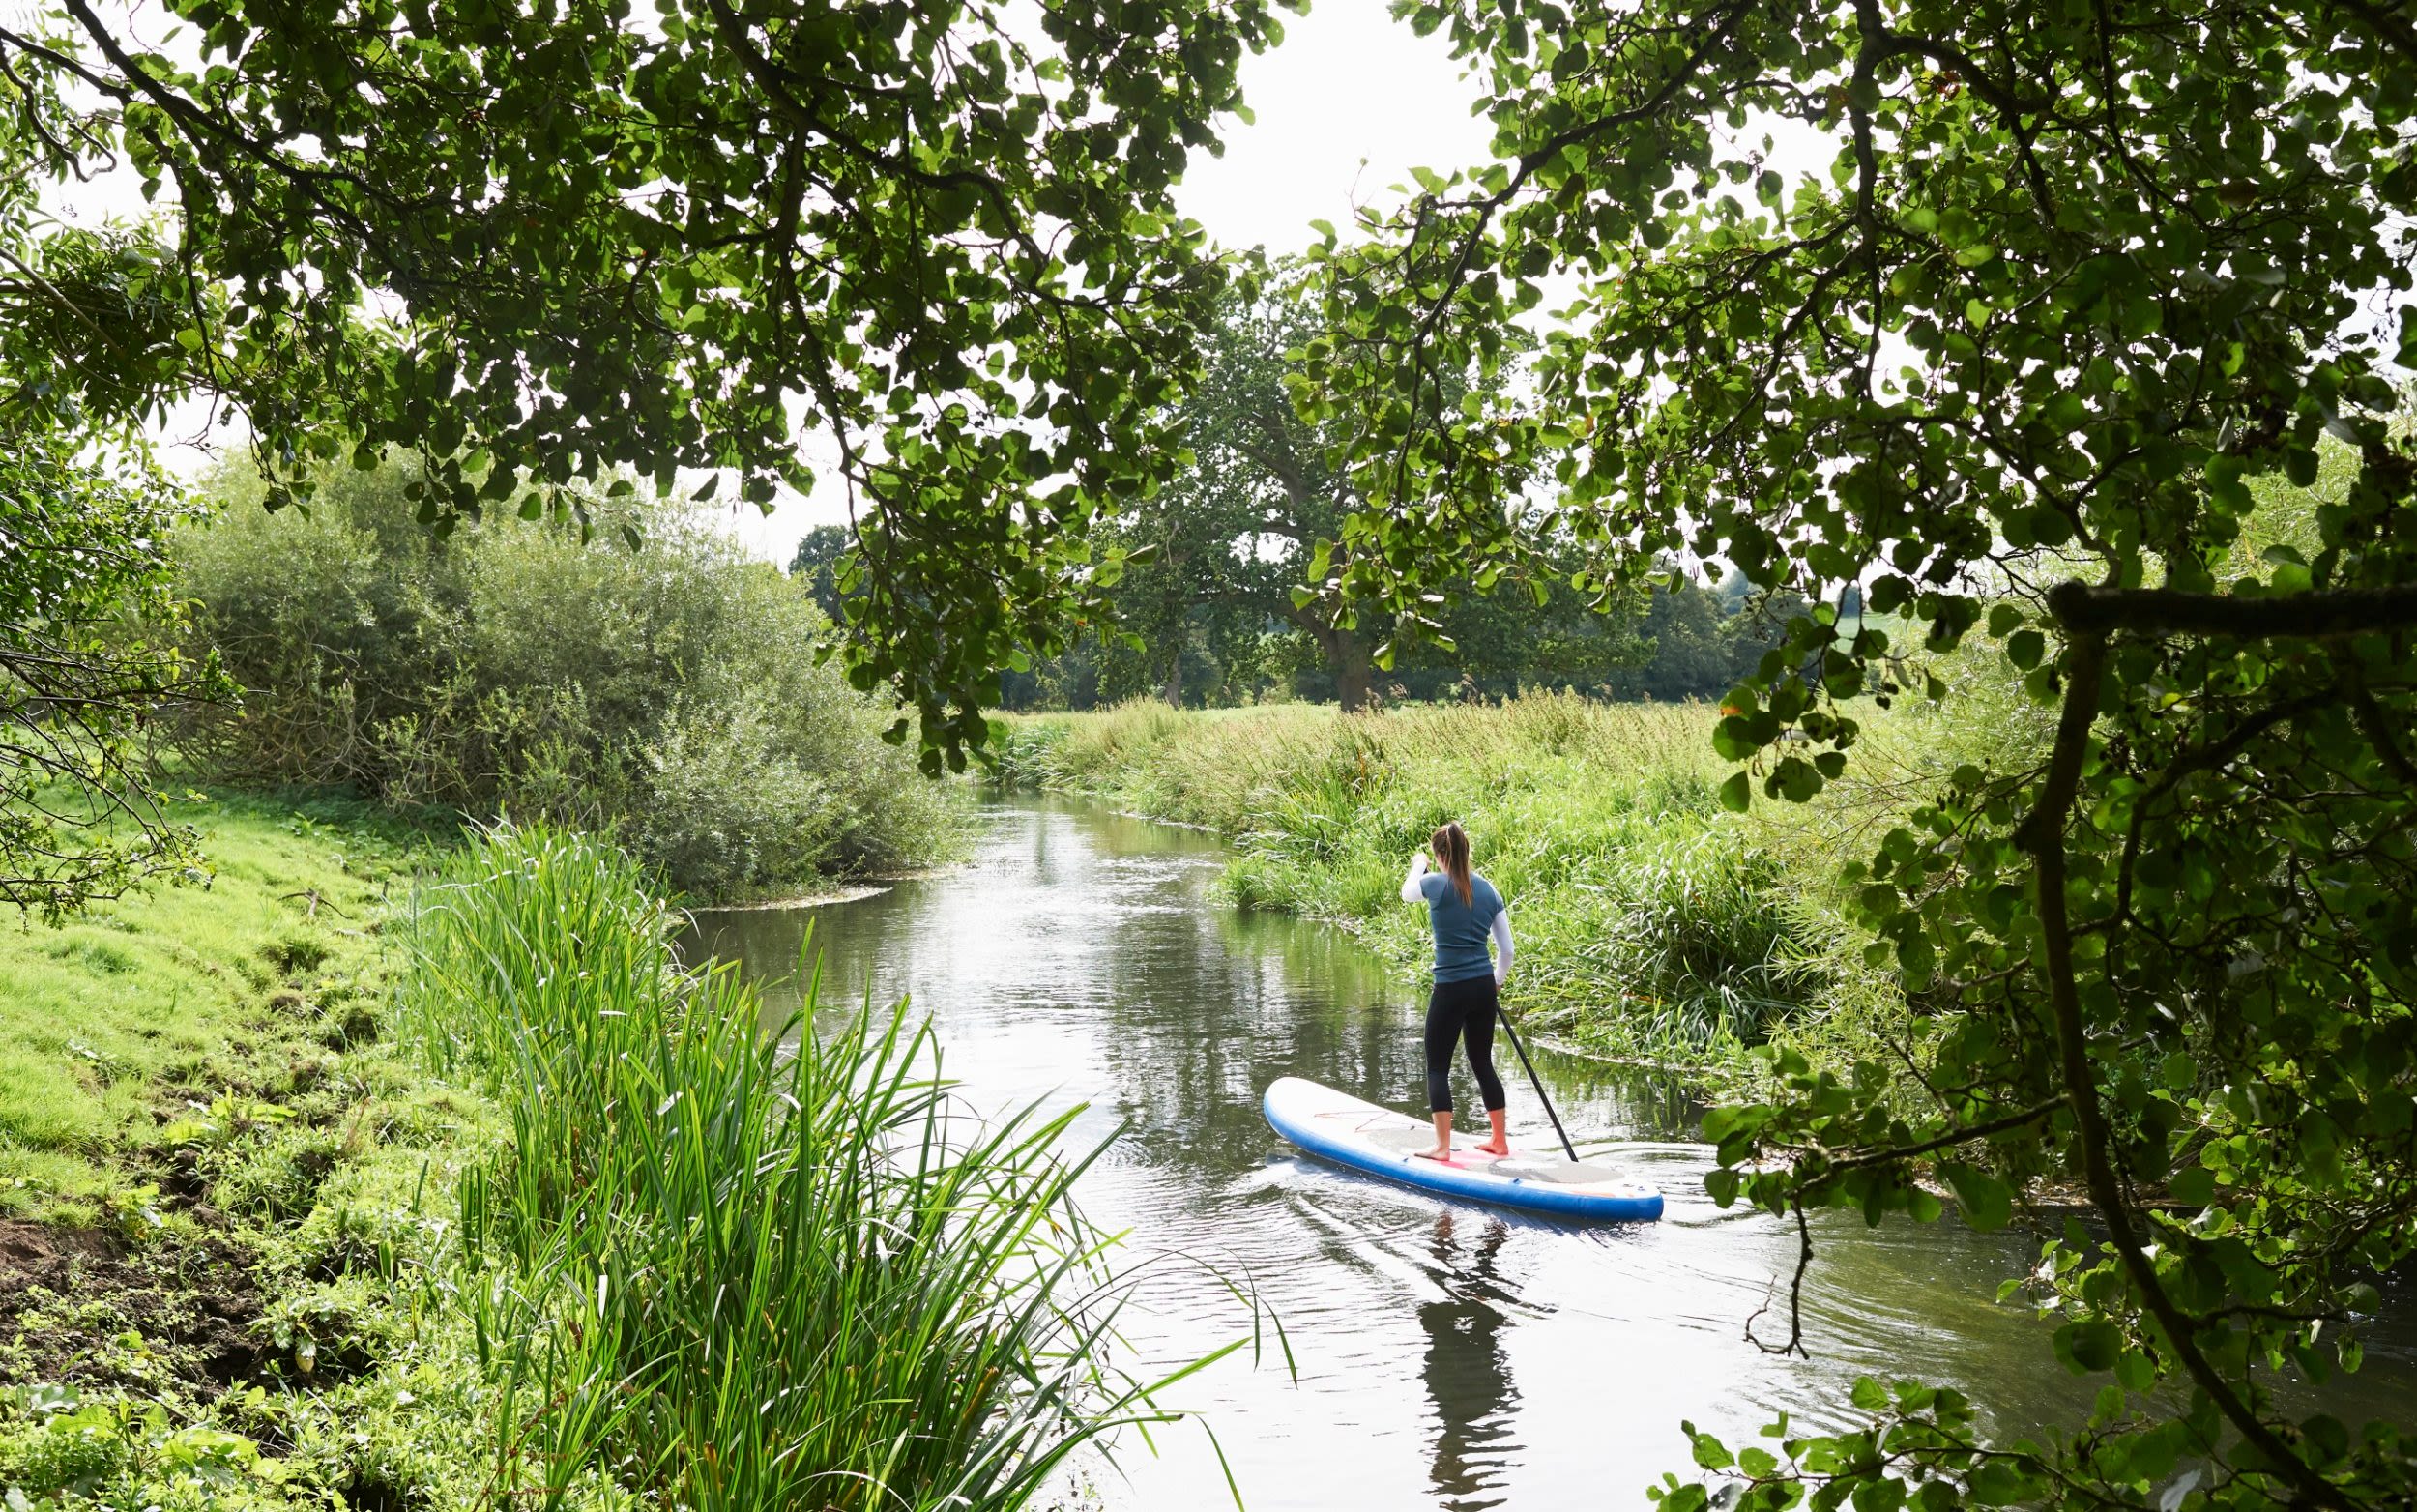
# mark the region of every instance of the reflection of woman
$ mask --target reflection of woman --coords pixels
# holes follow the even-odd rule
[[[1500,1219],[1490,1222],[1474,1246],[1473,1266],[1463,1272],[1451,1213],[1440,1215],[1435,1230],[1434,1255],[1441,1266],[1446,1299],[1421,1304],[1417,1318],[1429,1341],[1422,1374],[1439,1417],[1431,1471],[1432,1484],[1449,1512],[1473,1512],[1501,1504],[1502,1497],[1483,1495],[1499,1485],[1501,1465],[1515,1446],[1508,1441],[1519,1395],[1510,1373],[1501,1337],[1508,1320],[1497,1304],[1511,1300],[1497,1274],[1497,1258],[1509,1234]]]
[[[1475,1148],[1493,1155],[1507,1155],[1503,1087],[1494,1068],[1491,1052],[1500,985],[1506,981],[1513,955],[1506,905],[1491,883],[1471,871],[1469,839],[1456,821],[1438,829],[1431,838],[1432,856],[1441,872],[1428,872],[1428,853],[1415,856],[1400,891],[1404,902],[1426,901],[1435,944],[1434,981],[1424,1030],[1426,1080],[1437,1143],[1424,1156],[1444,1162],[1451,1158],[1452,1104],[1448,1074],[1455,1041],[1464,1042],[1491,1123],[1489,1137]],[[1499,958],[1488,958],[1488,937],[1499,948]]]

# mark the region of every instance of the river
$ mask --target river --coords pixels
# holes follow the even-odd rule
[[[1734,1446],[1784,1409],[1797,1424],[1838,1427],[1855,1418],[1847,1394],[1857,1376],[1910,1377],[1966,1389],[2000,1430],[2081,1421],[2098,1383],[2064,1374],[2029,1308],[1993,1299],[2036,1256],[2036,1239],[1896,1219],[1874,1231],[1844,1211],[1820,1214],[1802,1318],[1810,1358],[1766,1355],[1743,1335],[1747,1319],[1775,1298],[1758,1333],[1785,1338],[1785,1277],[1796,1259],[1792,1228],[1713,1207],[1701,1188],[1711,1151],[1694,1139],[1697,1109],[1666,1078],[1538,1051],[1538,1069],[1583,1154],[1615,1160],[1667,1194],[1659,1224],[1576,1228],[1442,1201],[1298,1156],[1265,1125],[1257,1096],[1276,1076],[1300,1075],[1414,1112],[1422,1097],[1418,990],[1333,927],[1222,907],[1208,892],[1226,854],[1212,837],[1066,802],[1007,800],[984,806],[971,865],[843,905],[700,915],[704,939],[768,980],[776,1011],[794,1006],[798,951],[809,922],[822,954],[826,1001],[906,996],[937,1024],[949,1072],[977,1107],[1087,1103],[1078,1133],[1116,1142],[1079,1187],[1087,1213],[1129,1234],[1127,1259],[1150,1262],[1123,1328],[1141,1361],[1191,1359],[1244,1332],[1250,1319],[1217,1276],[1246,1279],[1287,1330],[1298,1381],[1274,1351],[1232,1356],[1170,1393],[1198,1421],[1121,1439],[1114,1468],[1092,1466],[1089,1495],[1110,1509],[1231,1508],[1219,1449],[1251,1510],[1555,1508],[1641,1505],[1645,1485],[1690,1463],[1681,1418],[1722,1433]],[[2417,1329],[2370,1340],[2365,1369],[2325,1391],[2325,1407],[2349,1420],[2405,1415],[2417,1393]],[[1515,1144],[1551,1148],[1551,1129],[1503,1044]],[[1464,1065],[1455,1098],[1477,1106]]]

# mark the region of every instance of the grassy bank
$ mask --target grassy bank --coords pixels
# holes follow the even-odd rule
[[[230,1094],[258,1099],[310,1093],[304,1111],[328,1111],[345,1053],[376,1041],[378,980],[388,950],[379,933],[381,905],[426,838],[337,796],[300,794],[199,796],[174,805],[171,818],[194,825],[217,871],[205,886],[159,886],[94,907],[55,928],[17,918],[0,933],[0,1215],[102,1222],[147,1180],[171,1176],[191,1109]]]
[[[1031,716],[1006,721],[1001,776],[1010,783],[1092,794],[1130,810],[1214,829],[1236,843],[1225,882],[1238,903],[1331,919],[1356,931],[1407,971],[1418,971],[1427,953],[1423,912],[1398,901],[1404,865],[1439,823],[1456,818],[1471,831],[1477,863],[1511,901],[1520,955],[1506,1003],[1539,1030],[1592,1051],[1721,1068],[1784,1024],[1801,1040],[1858,1035],[1892,1009],[1883,981],[1863,963],[1864,939],[1844,918],[1836,862],[1911,800],[1955,754],[1920,714],[1883,717],[1873,726],[1851,779],[1808,807],[1761,803],[1743,817],[1721,809],[1714,791],[1731,770],[1708,747],[1713,713],[1703,706],[1601,703],[1540,695],[1491,706],[1415,706],[1350,718],[1320,705],[1185,713],[1144,703],[1102,713]]]
[[[730,968],[684,969],[670,949],[674,916],[625,852],[580,837],[518,830],[441,848],[353,801],[294,797],[215,799],[187,805],[220,868],[212,886],[133,894],[57,931],[32,926],[0,938],[0,1495],[30,1508],[903,1507],[1017,1508],[1056,1485],[1066,1455],[1121,1423],[1156,1418],[1147,1391],[1103,1363],[1121,1295],[1108,1242],[1069,1204],[1063,1119],[974,1122],[953,1105],[929,1038],[889,1013],[864,1013],[784,1055],[752,988]]]
[[[0,933],[0,1484],[35,1506],[201,1507],[460,1505],[476,1492],[475,1468],[459,1463],[459,1423],[480,1410],[477,1375],[462,1368],[469,1340],[438,1288],[452,1172],[494,1139],[482,1101],[422,1076],[389,1044],[388,984],[396,956],[385,912],[431,842],[344,799],[300,794],[209,798],[177,805],[200,830],[218,872],[207,887],[160,887],[99,906],[60,929],[20,925]]]
[[[407,1032],[440,1071],[470,1074],[506,1108],[513,1133],[510,1158],[471,1176],[461,1202],[480,1352],[503,1401],[490,1448],[505,1497],[614,1500],[700,1508],[1012,1508],[1028,1504],[1076,1447],[1121,1422],[1153,1416],[1145,1388],[1101,1365],[1121,1289],[1107,1265],[1110,1245],[1067,1200],[1081,1162],[1063,1159],[1058,1146],[1074,1115],[971,1119],[953,1106],[928,1033],[871,1008],[787,1045],[762,1032],[757,990],[727,964],[686,971],[672,956],[673,921],[631,862],[609,846],[538,830],[503,834],[476,848],[425,906],[404,1003]]]

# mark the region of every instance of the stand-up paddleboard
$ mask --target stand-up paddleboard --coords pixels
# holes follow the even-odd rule
[[[1474,1141],[1456,1132],[1450,1162],[1424,1159],[1418,1152],[1434,1147],[1432,1124],[1303,1079],[1287,1077],[1272,1083],[1262,1099],[1266,1119],[1277,1133],[1305,1151],[1390,1180],[1468,1200],[1566,1217],[1608,1220],[1656,1220],[1663,1214],[1663,1198],[1655,1188],[1623,1178],[1616,1169],[1598,1163],[1570,1161],[1560,1155],[1518,1150],[1500,1158],[1474,1149]]]

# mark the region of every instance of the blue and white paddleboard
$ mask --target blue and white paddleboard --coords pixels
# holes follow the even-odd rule
[[[1570,1218],[1651,1221],[1663,1215],[1663,1196],[1651,1186],[1625,1179],[1610,1165],[1571,1161],[1562,1155],[1519,1150],[1498,1157],[1474,1149],[1474,1138],[1456,1132],[1452,1159],[1443,1163],[1416,1153],[1434,1147],[1432,1124],[1303,1079],[1287,1077],[1274,1081],[1263,1097],[1264,1116],[1277,1133],[1306,1152],[1400,1183],[1467,1200]]]

